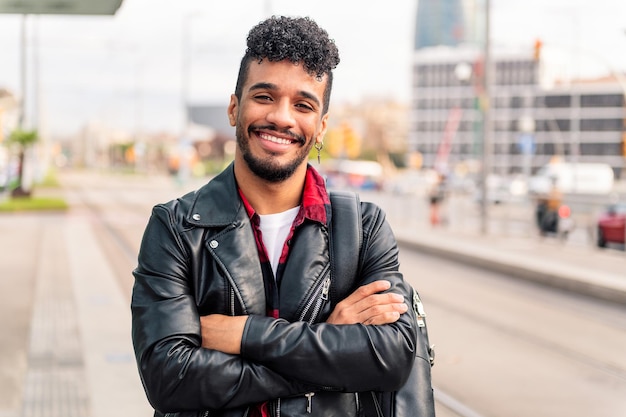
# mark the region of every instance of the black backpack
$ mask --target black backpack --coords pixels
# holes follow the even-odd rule
[[[429,341],[423,305],[417,291],[412,287],[413,307],[417,320],[416,324],[419,329],[416,347],[416,357],[409,378],[403,387],[394,392],[367,392],[360,395],[365,417],[435,417],[434,400],[431,377],[431,368],[434,364],[434,351]],[[354,282],[359,270],[362,244],[362,228],[361,205],[358,195],[352,192],[340,191],[332,191],[330,195],[332,211],[331,226],[330,252],[332,281],[331,286],[331,292],[345,293],[335,287]]]

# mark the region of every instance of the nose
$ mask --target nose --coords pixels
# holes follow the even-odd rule
[[[290,128],[295,125],[294,110],[288,100],[284,99],[285,100],[276,101],[271,107],[271,108],[266,116],[267,121],[279,127],[284,128]]]

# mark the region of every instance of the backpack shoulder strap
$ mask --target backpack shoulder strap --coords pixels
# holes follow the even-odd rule
[[[401,389],[393,393],[363,392],[361,396],[363,415],[370,417],[381,416],[395,416],[414,415],[420,417],[434,417],[434,400],[431,382],[431,367],[434,363],[434,351],[429,344],[424,309],[418,293],[412,288],[413,305],[420,333],[420,343],[415,353],[422,358],[415,360],[409,380]],[[331,285],[330,290],[331,301],[338,302],[352,291],[359,273],[363,240],[361,204],[358,196],[355,192],[341,191],[329,192],[331,203],[330,240]]]
[[[330,240],[329,238],[331,269],[331,297],[334,301],[343,298],[352,288],[360,266],[360,258],[363,238],[362,227],[361,204],[357,194],[349,191],[333,191],[329,193],[331,205]]]

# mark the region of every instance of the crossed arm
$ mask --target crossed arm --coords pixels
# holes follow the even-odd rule
[[[399,319],[401,314],[407,311],[408,307],[405,303],[402,295],[393,293],[381,293],[390,288],[390,283],[385,280],[378,280],[366,285],[361,286],[345,299],[338,303],[326,323],[331,324],[354,324],[359,323],[367,325],[380,325],[394,323]],[[244,329],[248,316],[229,316],[218,314],[214,314],[200,317],[202,340],[202,347],[215,350],[230,354],[240,354],[241,342]]]
[[[364,256],[363,277],[379,276],[382,280],[364,285],[335,306],[326,323],[319,323],[314,326],[257,316],[232,317],[213,315],[198,318],[197,303],[187,283],[188,259],[171,220],[173,216],[168,207],[158,206],[155,210],[144,236],[137,269],[133,273],[136,278],[131,306],[133,317],[132,336],[140,373],[149,401],[159,412],[232,408],[280,397],[286,397],[312,391],[321,386],[344,392],[355,392],[374,389],[392,390],[404,376],[407,361],[415,355],[410,351],[414,329],[411,311],[403,303],[409,295],[397,267],[397,253],[392,234],[381,216],[369,216],[383,225],[368,226],[372,256]],[[332,370],[347,369],[353,372],[317,372],[322,363]],[[375,363],[368,371],[362,370],[364,362]],[[391,292],[404,295],[397,298]],[[358,325],[336,326],[351,323]]]

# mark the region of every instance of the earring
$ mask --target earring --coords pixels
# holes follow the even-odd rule
[[[314,146],[317,151],[317,156],[318,164],[320,164],[321,160],[320,154],[322,149],[323,149],[323,141],[318,143],[316,142]]]

